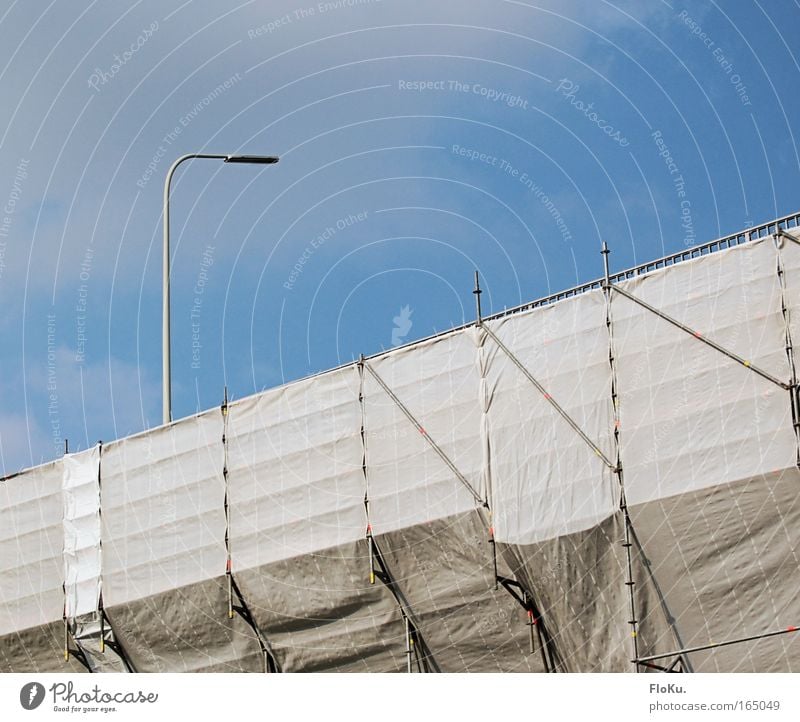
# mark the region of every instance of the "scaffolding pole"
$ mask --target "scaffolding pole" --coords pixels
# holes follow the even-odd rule
[[[603,258],[604,274],[603,288],[606,306],[606,324],[609,346],[608,356],[611,378],[611,395],[614,424],[613,434],[616,463],[614,469],[620,490],[620,509],[623,515],[624,533],[623,545],[626,561],[626,577],[625,584],[628,598],[630,634],[634,658],[639,656],[638,623],[636,607],[635,582],[633,576],[632,543],[632,525],[627,504],[620,453],[619,431],[620,427],[619,404],[613,341],[613,331],[611,311],[611,290],[609,267],[609,249],[607,243],[603,240],[601,252]],[[639,673],[639,666],[634,664],[634,671]]]
[[[780,229],[773,235],[777,258],[777,271],[781,292],[781,311],[784,324],[785,342],[785,349],[791,373],[790,404],[793,427],[796,439],[796,465],[800,468],[800,401],[796,365],[794,355],[790,324],[789,311],[786,302],[786,273],[783,263],[783,259],[781,251],[783,244],[782,240],[787,239],[796,244],[800,245],[797,239]]]
[[[800,627],[790,626],[785,629],[768,632],[760,634],[713,643],[685,648],[671,652],[647,656],[640,658],[636,658],[631,661],[638,665],[647,663],[676,656],[680,657],[686,655],[696,652],[710,650],[742,643],[751,642],[782,635],[794,633],[800,631]]]
[[[255,635],[259,644],[263,659],[265,673],[279,671],[279,666],[270,646],[255,620],[245,599],[235,580],[232,567],[232,557],[230,539],[230,489],[228,463],[228,430],[229,408],[227,384],[223,390],[223,400],[221,406],[221,412],[223,419],[223,465],[225,532],[224,538],[226,554],[227,614],[229,619],[233,619],[235,614],[239,614]],[[234,604],[234,594],[238,600],[238,604]]]

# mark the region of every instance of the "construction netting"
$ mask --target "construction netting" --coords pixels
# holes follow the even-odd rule
[[[121,440],[104,444],[7,478],[0,486],[0,668],[6,671],[642,671],[800,671],[800,643],[792,632],[800,617],[797,588],[800,499],[797,384],[792,339],[800,339],[800,233],[791,230],[596,288],[555,303],[492,318]]]

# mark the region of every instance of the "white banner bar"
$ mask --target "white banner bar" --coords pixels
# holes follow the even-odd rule
[[[21,719],[27,709],[36,709],[36,719],[62,718],[131,720],[136,719],[218,719],[267,717],[271,719],[376,720],[383,722],[446,719],[486,721],[509,715],[539,719],[646,720],[713,719],[724,720],[796,720],[800,714],[800,693],[793,674],[667,675],[646,674],[634,675],[592,674],[580,675],[244,675],[214,674],[182,675],[64,675],[0,674],[0,719]]]

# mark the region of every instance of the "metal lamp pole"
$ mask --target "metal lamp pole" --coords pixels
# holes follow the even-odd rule
[[[167,172],[164,188],[163,213],[163,285],[162,294],[163,302],[162,333],[162,399],[163,423],[167,424],[172,420],[171,405],[171,351],[170,328],[170,259],[169,236],[169,210],[170,184],[175,171],[180,164],[191,159],[216,159],[228,163],[259,164],[273,164],[279,161],[279,157],[271,156],[231,155],[194,153],[183,155],[174,162]]]

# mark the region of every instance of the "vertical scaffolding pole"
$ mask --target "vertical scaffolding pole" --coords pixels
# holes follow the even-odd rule
[[[497,590],[498,586],[498,572],[496,550],[496,546],[494,537],[493,518],[491,509],[488,502],[489,498],[488,481],[484,492],[484,507],[487,509],[489,518],[489,543],[491,544],[492,552],[494,576],[494,589]],[[479,272],[475,269],[474,278],[474,285],[473,294],[475,295],[476,307],[476,327],[482,328],[482,321],[481,298],[482,291],[479,284]]]
[[[473,292],[475,296],[476,306],[476,322],[479,327],[482,322],[481,303],[481,299],[480,299],[482,292],[479,285],[479,272],[476,270],[474,274],[474,280],[475,284]]]
[[[620,424],[616,369],[614,356],[613,335],[611,312],[611,288],[609,268],[609,256],[610,252],[607,243],[603,240],[601,252],[603,257],[604,275],[603,287],[606,303],[606,321],[609,343],[609,360],[612,383],[611,387],[614,422],[613,438],[614,438],[615,471],[620,489],[620,508],[623,514],[624,528],[624,539],[622,545],[625,551],[626,559],[626,578],[625,585],[628,591],[629,617],[628,623],[630,630],[634,658],[638,660],[638,621],[636,615],[635,592],[635,582],[633,578],[633,573],[631,531],[631,523],[626,500],[623,473],[620,455],[619,432]],[[634,670],[637,674],[640,670],[638,664],[634,663]]]
[[[411,636],[410,625],[408,617],[404,614],[406,645],[407,667],[407,672],[412,673],[412,648],[413,644]]]
[[[224,538],[226,551],[226,574],[228,605],[228,618],[232,620],[234,615],[233,594],[232,563],[230,544],[230,514],[228,468],[228,446],[227,442],[228,426],[228,397],[227,386],[225,384],[221,409],[223,420],[223,470],[224,492],[225,534]]]
[[[784,322],[785,334],[785,349],[790,369],[790,404],[793,426],[797,442],[796,465],[800,468],[800,402],[797,375],[793,349],[793,340],[791,336],[788,308],[786,304],[786,276],[781,253],[784,238],[792,242],[798,242],[779,227],[777,231],[773,236],[777,259],[777,271],[781,292],[781,309]]]
[[[494,583],[494,589],[497,590],[499,581],[498,566],[497,559],[496,544],[491,510],[489,510],[489,538],[488,540],[491,546],[493,567]]]
[[[223,464],[225,531],[224,539],[226,551],[227,616],[230,621],[237,614],[242,618],[255,635],[262,653],[264,673],[276,672],[280,669],[268,642],[261,631],[233,575],[230,536],[231,513],[230,508],[230,488],[228,462],[229,404],[227,384],[223,390],[223,401],[221,407],[221,411],[223,418]]]
[[[67,611],[66,586],[66,579],[62,585],[62,587],[64,598],[63,619],[64,631],[64,660],[65,662],[69,660],[68,633],[68,623],[66,609]],[[64,438],[64,455],[69,454],[69,448],[68,439]]]
[[[99,566],[100,572],[98,602],[98,611],[100,618],[100,634],[99,647],[101,655],[105,653],[105,620],[103,594],[103,574],[102,576],[103,564],[102,515],[102,473],[103,443],[101,439],[97,441],[98,450],[98,518],[100,533],[98,544],[100,561]]]
[[[370,519],[369,496],[367,469],[367,452],[366,423],[364,401],[364,355],[360,354],[357,369],[359,376],[359,394],[358,398],[360,409],[360,436],[362,444],[362,475],[364,482],[364,502],[366,521],[366,535],[368,547],[369,567],[369,584],[374,586],[376,577],[375,572],[375,548]]]

